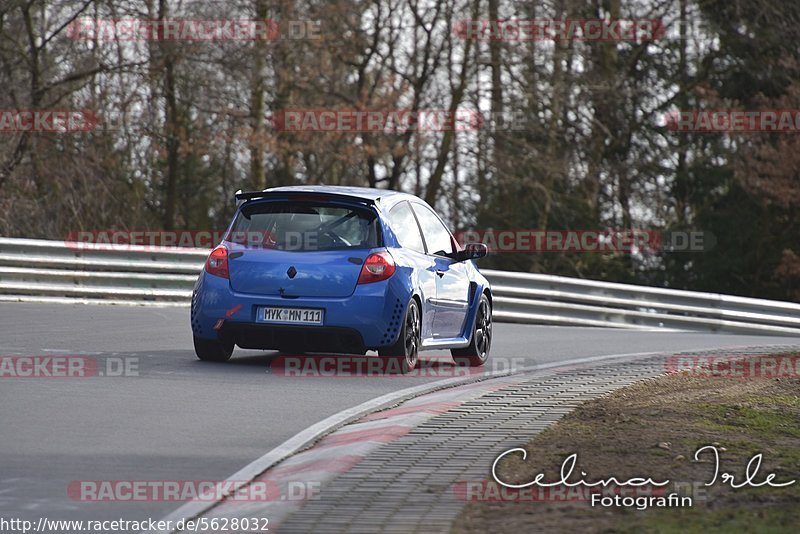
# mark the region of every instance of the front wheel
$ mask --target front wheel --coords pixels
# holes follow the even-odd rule
[[[492,336],[492,312],[491,305],[487,296],[482,294],[480,300],[473,329],[470,345],[462,349],[451,349],[451,354],[454,360],[457,365],[475,367],[484,365],[488,358],[491,346]]]
[[[406,374],[412,371],[416,368],[418,361],[418,354],[421,341],[421,316],[418,304],[414,298],[409,303],[400,333],[397,342],[389,348],[383,348],[378,350],[380,356],[394,358],[399,362],[399,368],[402,374]]]
[[[194,346],[197,357],[201,360],[206,361],[223,362],[229,360],[233,351],[233,343],[214,340],[205,339],[194,336]]]

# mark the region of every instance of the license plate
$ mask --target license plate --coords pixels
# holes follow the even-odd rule
[[[321,325],[323,321],[323,310],[319,309],[294,308],[272,307],[262,307],[259,313],[259,319],[263,322],[289,324],[298,324]]]

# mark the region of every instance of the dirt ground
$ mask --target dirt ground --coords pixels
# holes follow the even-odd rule
[[[701,376],[682,373],[645,381],[585,404],[523,446],[530,453],[524,462],[519,454],[506,456],[498,464],[498,475],[506,484],[531,482],[537,473],[545,473],[544,481],[561,481],[560,470],[566,456],[578,453],[572,483],[582,477],[589,482],[613,477],[621,481],[636,477],[670,481],[665,492],[692,497],[692,507],[651,507],[643,511],[632,507],[591,505],[590,496],[575,489],[550,492],[507,490],[503,495],[487,471],[486,486],[467,494],[468,505],[452,529],[454,533],[501,532],[800,532],[800,378],[747,379]],[[784,487],[745,487],[734,489],[720,480],[723,472],[733,473],[740,484],[751,457],[763,452],[763,462],[753,482],[762,482],[769,473],[775,473],[774,484],[798,479],[795,484]],[[694,460],[696,450],[711,444],[719,451],[719,477],[714,485],[706,487],[714,475],[716,461],[710,449]],[[619,492],[635,492],[632,487]]]

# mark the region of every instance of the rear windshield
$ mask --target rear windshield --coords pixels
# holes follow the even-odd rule
[[[259,202],[244,205],[236,218],[227,239],[232,242],[259,248],[300,251],[313,251],[358,248],[373,248],[381,245],[376,213],[366,208],[298,202]]]

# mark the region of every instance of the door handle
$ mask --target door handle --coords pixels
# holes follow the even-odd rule
[[[445,272],[446,271],[438,270],[437,268],[436,273],[439,278],[440,276],[440,278],[444,276]]]

